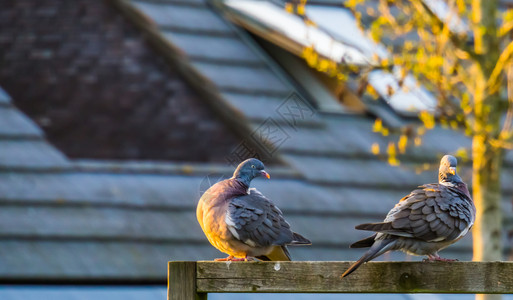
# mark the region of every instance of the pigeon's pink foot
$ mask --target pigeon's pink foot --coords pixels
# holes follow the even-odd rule
[[[436,261],[449,262],[458,261],[458,259],[453,259],[443,258],[437,255],[428,255],[428,258],[423,260],[424,261]]]
[[[234,257],[230,255],[231,256],[229,256],[225,258],[217,258],[213,260],[215,261],[231,261],[235,258]]]
[[[214,259],[214,261],[246,261],[249,259],[245,258],[234,258],[236,257],[229,255],[231,256],[225,257],[227,258],[222,258]]]
[[[233,258],[232,261],[247,261],[247,258]]]
[[[451,259],[439,257],[438,257],[433,260],[437,261],[450,262],[458,261],[458,259]]]

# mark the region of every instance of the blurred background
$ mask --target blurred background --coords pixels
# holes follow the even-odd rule
[[[302,15],[287,12],[287,4],[279,1],[130,0],[0,0],[0,299],[165,299],[168,260],[209,260],[225,256],[209,244],[196,221],[195,210],[200,194],[216,181],[230,177],[237,163],[249,157],[258,157],[265,163],[272,180],[254,180],[254,185],[281,208],[293,229],[312,240],[313,246],[290,248],[293,260],[356,260],[362,253],[361,249],[349,249],[348,245],[368,234],[353,229],[356,224],[381,220],[395,203],[419,184],[436,182],[439,158],[471,146],[471,140],[462,133],[437,124],[418,141],[411,138],[407,152],[389,145],[420,123],[417,114],[436,107],[436,99],[412,79],[410,91],[388,91],[399,83],[393,77],[378,71],[369,75],[368,83],[375,91],[375,98],[359,92],[359,74],[349,74],[343,81],[308,63],[304,45],[314,44],[317,53],[338,62],[365,63],[376,49],[364,38],[352,13],[338,1],[309,0]],[[508,258],[512,247],[508,235],[513,220],[512,207],[513,155],[506,153],[502,174],[504,229],[501,235],[504,245],[504,258]],[[472,260],[472,239],[471,235],[440,253],[443,257]],[[411,299],[471,299],[471,295],[346,295],[350,298]],[[470,186],[472,174],[469,160],[460,159],[459,174]],[[260,294],[244,295],[211,295],[209,299],[262,299]],[[422,258],[393,252],[377,260],[418,260]],[[336,295],[296,295],[293,299],[335,299]],[[273,299],[288,299],[286,295],[266,295]],[[500,9],[508,9],[509,1],[503,1]],[[309,29],[309,21],[318,25]]]

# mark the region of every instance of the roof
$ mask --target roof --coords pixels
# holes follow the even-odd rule
[[[164,52],[180,50],[183,55],[181,64],[194,79],[201,78],[210,85],[200,94],[221,107],[229,107],[232,121],[246,124],[240,132],[272,157],[279,157],[283,164],[269,167],[271,181],[257,180],[253,184],[277,204],[283,211],[292,228],[312,240],[313,246],[290,248],[293,258],[299,260],[355,260],[362,251],[347,248],[350,243],[367,234],[353,229],[356,224],[382,219],[388,210],[403,196],[418,185],[436,180],[436,167],[420,174],[416,170],[427,162],[436,166],[442,155],[470,145],[469,139],[454,131],[438,128],[427,133],[421,146],[404,156],[400,167],[390,166],[383,157],[372,155],[371,146],[377,141],[383,150],[393,136],[384,137],[372,131],[374,119],[368,115],[319,113],[313,104],[304,98],[285,72],[258,45],[247,33],[225,20],[213,7],[202,1],[116,0],[116,6],[132,22],[161,43],[155,53],[166,56]],[[13,102],[2,90],[0,99],[0,278],[40,281],[48,280],[139,280],[143,282],[163,282],[166,276],[166,262],[170,260],[209,260],[223,255],[209,245],[196,221],[195,207],[201,193],[210,182],[230,175],[234,167],[219,163],[92,161],[69,159],[48,142],[40,128],[13,106]],[[513,171],[513,160],[509,152],[503,173],[504,201],[507,225],[512,223],[511,206]],[[466,260],[471,258],[471,240],[470,236],[444,251],[445,256]],[[398,253],[386,255],[382,259],[417,259]],[[471,175],[467,164],[460,173],[469,184]]]

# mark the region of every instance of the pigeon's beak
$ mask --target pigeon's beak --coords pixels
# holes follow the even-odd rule
[[[449,169],[449,173],[453,175],[457,174],[456,173],[456,167],[450,167]]]
[[[262,177],[267,177],[265,178],[270,179],[270,176],[266,171],[262,170],[261,169],[260,174]]]

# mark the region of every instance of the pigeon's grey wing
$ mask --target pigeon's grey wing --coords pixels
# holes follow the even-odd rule
[[[406,197],[391,210],[384,222],[378,223],[357,225],[357,229],[370,230],[400,236],[416,238],[427,241],[434,241],[454,240],[465,234],[473,223],[472,212],[472,207],[469,201],[458,192],[445,186],[436,184],[424,185],[423,188],[415,190]]]
[[[234,198],[229,205],[225,219],[229,229],[236,238],[252,247],[263,247],[273,245],[285,245],[293,241],[293,232],[291,231],[290,226],[285,220],[280,209],[259,192],[254,189],[250,189],[250,194]]]

